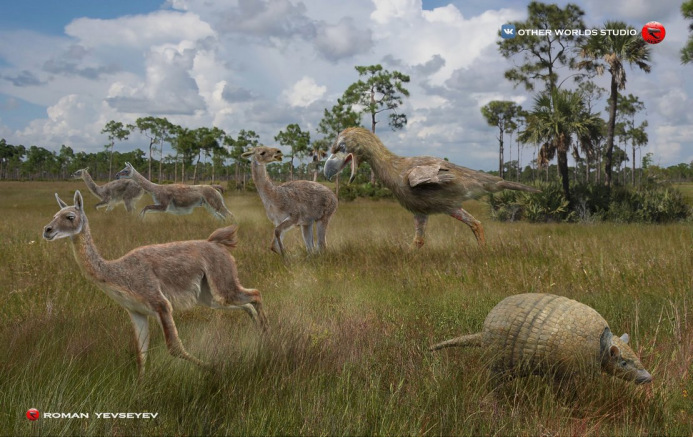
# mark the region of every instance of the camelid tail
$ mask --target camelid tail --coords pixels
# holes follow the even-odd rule
[[[430,351],[440,350],[441,349],[451,347],[482,346],[482,333],[477,333],[475,334],[467,335],[452,339],[435,345],[430,348]]]
[[[230,249],[234,249],[237,244],[237,239],[236,234],[237,226],[233,225],[223,228],[217,229],[211,234],[207,240],[214,243],[224,246],[228,247]]]
[[[501,190],[509,189],[507,190],[515,190],[528,192],[533,193],[540,193],[541,191],[540,189],[522,184],[514,182],[502,180],[494,185]]]

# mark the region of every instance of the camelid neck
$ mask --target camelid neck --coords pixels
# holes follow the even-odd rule
[[[398,185],[399,175],[399,171],[396,167],[402,158],[394,154],[382,144],[382,142],[374,135],[359,139],[360,146],[360,159],[369,163],[378,179],[387,187],[392,187]]]
[[[156,193],[159,187],[159,185],[151,182],[134,169],[132,169],[132,175],[131,179],[135,181],[141,188],[150,193]]]
[[[80,233],[70,237],[71,242],[75,258],[85,275],[91,279],[103,281],[105,274],[104,270],[107,264],[106,260],[102,258],[95,246],[90,231],[88,221],[85,214],[82,213],[81,217],[82,223],[82,228]]]
[[[266,165],[258,162],[254,158],[252,161],[252,176],[258,192],[264,200],[264,196],[271,196],[275,191],[275,186],[269,177],[266,170]]]
[[[96,184],[90,175],[87,170],[83,170],[81,174],[83,179],[91,193],[100,199],[104,198],[103,197],[101,192],[101,188]]]

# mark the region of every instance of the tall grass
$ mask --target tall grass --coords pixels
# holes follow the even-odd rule
[[[40,232],[58,209],[52,193],[56,191],[68,202],[75,188],[83,191],[94,239],[104,258],[115,258],[140,245],[206,237],[220,224],[201,208],[190,216],[150,215],[142,222],[119,208],[109,213],[94,211],[95,198],[78,183],[1,183],[0,196],[0,430],[3,435],[669,435],[693,435],[693,275],[693,227],[689,224],[654,225],[497,223],[488,219],[484,204],[471,202],[467,209],[485,224],[488,248],[480,252],[468,227],[448,217],[434,216],[429,222],[426,246],[417,252],[408,248],[413,235],[413,217],[394,202],[361,200],[341,204],[328,232],[329,251],[321,257],[307,257],[298,230],[288,233],[286,260],[269,251],[272,227],[256,194],[226,195],[226,204],[239,220],[239,248],[234,251],[242,284],[262,291],[272,331],[262,340],[245,313],[198,308],[175,315],[181,339],[191,353],[216,365],[210,372],[168,355],[160,330],[154,326],[145,383],[138,385],[132,331],[126,312],[81,276],[66,240],[44,242]],[[505,296],[527,292],[548,292],[571,297],[595,308],[608,320],[614,333],[629,332],[634,348],[656,380],[649,386],[639,386],[606,376],[562,386],[538,377],[512,380],[494,388],[482,349],[452,349],[434,354],[427,351],[428,345],[457,335],[479,331],[487,312]],[[43,412],[90,412],[91,419],[42,419],[30,423],[23,415],[32,406]],[[96,419],[93,412],[159,412],[156,420]]]

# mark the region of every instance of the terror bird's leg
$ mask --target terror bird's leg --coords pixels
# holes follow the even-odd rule
[[[456,219],[461,221],[470,227],[474,234],[477,240],[478,245],[481,247],[485,246],[485,240],[484,231],[482,226],[480,222],[462,208],[460,208],[451,213],[450,215]]]
[[[428,217],[426,215],[422,215],[416,214],[418,215],[414,215],[415,227],[415,237],[413,242],[413,246],[418,249],[422,247],[424,244],[425,233],[425,229]]]

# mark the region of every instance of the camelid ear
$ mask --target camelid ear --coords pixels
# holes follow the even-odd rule
[[[67,207],[67,204],[59,198],[58,194],[56,193],[55,192],[55,197],[61,209]]]
[[[79,190],[78,189],[75,193],[74,198],[74,204],[75,208],[79,210],[83,210],[83,199],[81,194]]]
[[[253,155],[255,151],[255,148],[253,148],[248,151],[243,153],[241,156],[243,158],[247,158]]]

